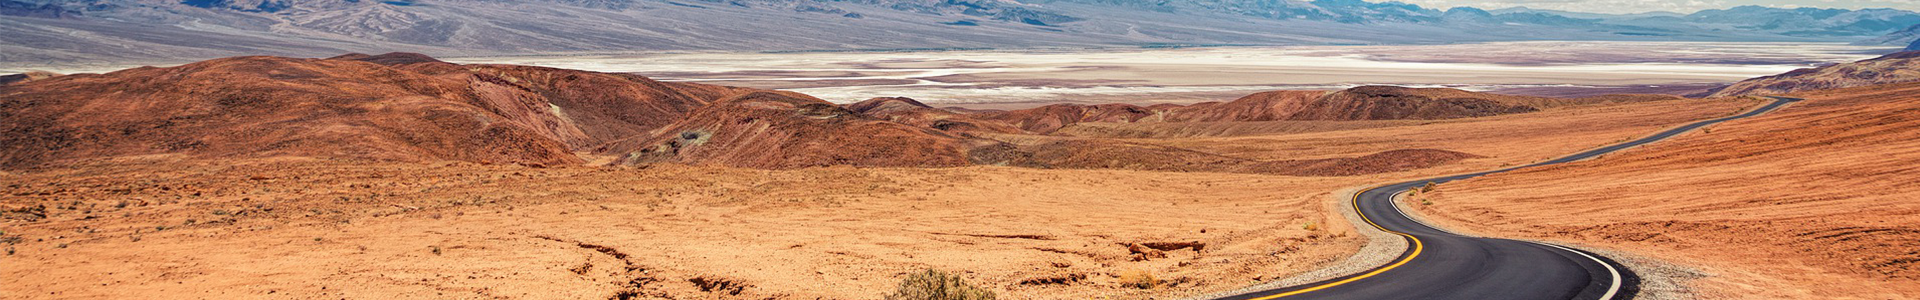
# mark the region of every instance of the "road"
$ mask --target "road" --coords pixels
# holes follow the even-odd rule
[[[1485,300],[1511,299],[1530,300],[1557,299],[1629,299],[1636,293],[1637,279],[1630,271],[1599,255],[1565,247],[1526,241],[1457,235],[1421,223],[1406,216],[1392,201],[1393,196],[1429,183],[1440,183],[1531,167],[1578,161],[1661,140],[1716,123],[1764,114],[1801,99],[1772,96],[1774,102],[1738,115],[1696,122],[1632,141],[1591,150],[1544,162],[1499,170],[1410,181],[1382,185],[1356,193],[1353,204],[1362,217],[1382,230],[1404,236],[1410,245],[1393,263],[1362,273],[1315,283],[1218,298],[1223,300],[1312,299],[1462,299]]]

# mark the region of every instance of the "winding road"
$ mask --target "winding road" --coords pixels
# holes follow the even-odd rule
[[[1624,149],[1665,139],[1712,124],[1764,114],[1801,99],[1772,96],[1774,102],[1738,115],[1696,122],[1632,141],[1591,150],[1536,164],[1490,171],[1402,182],[1377,186],[1355,194],[1353,205],[1362,218],[1383,231],[1403,236],[1409,244],[1408,250],[1391,263],[1365,272],[1304,285],[1260,291],[1220,298],[1226,300],[1311,299],[1469,299],[1473,300],[1626,299],[1635,294],[1638,280],[1630,271],[1599,255],[1567,247],[1527,241],[1458,235],[1415,221],[1399,210],[1392,200],[1396,195],[1429,183],[1441,183],[1531,167],[1579,161]]]

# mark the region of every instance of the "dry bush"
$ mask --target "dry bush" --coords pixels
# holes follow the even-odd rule
[[[992,300],[997,298],[992,291],[968,283],[958,276],[931,269],[922,272],[911,274],[904,278],[894,293],[886,296],[885,300]]]
[[[1121,286],[1125,287],[1141,289],[1152,289],[1158,287],[1162,282],[1147,272],[1135,269],[1122,272],[1119,276],[1119,281]]]

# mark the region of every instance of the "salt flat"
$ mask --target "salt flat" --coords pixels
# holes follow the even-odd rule
[[[1479,90],[1685,85],[1724,83],[1822,64],[1870,58],[1897,49],[1828,43],[1566,42],[1511,42],[1499,43],[1435,45],[1078,49],[987,50],[907,52],[689,53],[551,55],[448,58],[451,62],[519,64],[611,72],[632,72],[667,81],[685,81],[792,90],[843,103],[884,96],[907,96],[931,103],[955,105],[1020,104],[1068,102],[1172,103],[1227,100],[1255,91],[1283,89],[1333,89],[1372,84],[1457,88]]]

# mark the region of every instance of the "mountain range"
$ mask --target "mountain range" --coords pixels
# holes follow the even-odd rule
[[[0,63],[54,65],[81,62],[175,62],[239,55],[324,56],[349,52],[413,51],[435,55],[484,55],[679,50],[841,50],[973,48],[1335,44],[1418,44],[1527,40],[1780,41],[1855,41],[1888,34],[1920,23],[1920,13],[1889,9],[1788,9],[1747,6],[1690,13],[1598,14],[1516,8],[1489,10],[1467,7],[1438,9],[1397,2],[1378,3],[1359,0],[1210,0],[1182,1],[1094,0],[843,0],[527,0],[0,0]]]

